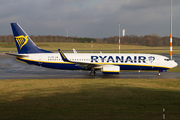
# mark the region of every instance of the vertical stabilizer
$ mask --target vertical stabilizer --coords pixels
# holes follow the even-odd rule
[[[35,44],[31,39],[21,27],[18,23],[11,23],[12,30],[14,35],[14,37],[16,44],[17,49],[19,54],[23,54],[34,53],[50,53],[52,52],[48,51],[38,48]]]

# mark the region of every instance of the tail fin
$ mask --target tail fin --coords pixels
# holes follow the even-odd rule
[[[21,27],[18,23],[11,23],[12,30],[14,35],[14,37],[16,44],[17,49],[19,54],[23,54],[34,53],[53,53],[49,51],[48,51],[38,48],[35,44],[31,39]]]

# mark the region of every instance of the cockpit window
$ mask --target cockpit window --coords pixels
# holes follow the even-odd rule
[[[164,59],[165,61],[169,61],[171,59]]]

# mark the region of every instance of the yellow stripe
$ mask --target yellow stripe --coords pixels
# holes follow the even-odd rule
[[[58,63],[69,64],[73,64],[75,63],[67,62],[57,62],[59,61],[56,62],[44,61],[35,60],[23,58],[19,58],[18,56],[19,59],[23,59],[24,60],[37,62],[48,63]]]
[[[132,64],[118,63],[92,63],[95,64],[100,64],[113,65],[126,65],[139,66],[143,66],[154,67],[158,67],[167,68],[171,68],[169,67],[160,66],[152,65],[146,65],[136,64]]]
[[[105,72],[118,72],[119,74],[119,71],[102,71]]]
[[[18,60],[16,56],[16,61],[27,64],[26,62]]]
[[[170,69],[170,67],[159,66],[153,65],[154,66],[150,65],[146,65],[136,64],[131,64],[117,63],[88,63],[86,64],[91,64],[104,65],[125,65],[138,66],[142,66],[155,67],[167,68]],[[44,61],[34,60],[23,58],[21,58],[17,57],[20,59],[31,61],[37,62],[50,63],[56,63],[69,64],[74,64],[76,63],[68,62],[60,62],[56,61],[58,62]]]

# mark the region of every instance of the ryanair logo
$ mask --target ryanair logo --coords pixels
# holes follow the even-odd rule
[[[20,36],[15,37],[15,39],[18,44],[20,49],[28,42],[28,40],[27,36],[20,35]]]
[[[148,58],[151,63],[155,60],[155,57],[151,56],[149,57]]]
[[[110,63],[120,63],[118,62],[123,63],[147,63],[145,62],[150,61],[151,64],[155,59],[155,57],[151,56],[148,57],[144,56],[91,56],[91,62],[100,62],[105,63],[103,62]]]

